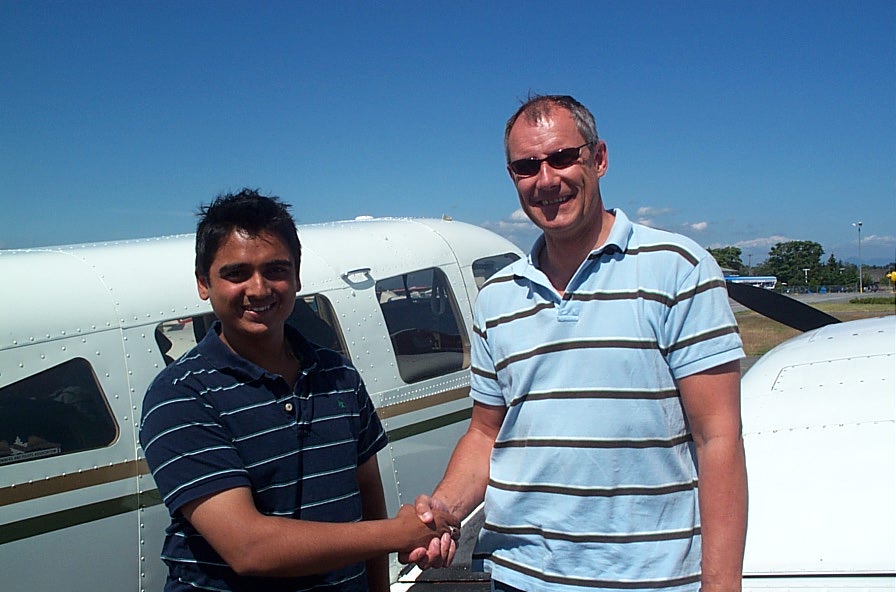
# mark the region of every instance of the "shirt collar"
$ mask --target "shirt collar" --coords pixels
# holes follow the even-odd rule
[[[592,252],[592,254],[598,254],[603,251],[610,253],[614,251],[624,253],[627,249],[633,233],[633,224],[621,209],[617,208],[609,210],[615,217],[614,222],[606,241],[602,246]]]
[[[608,210],[614,214],[615,218],[609,234],[605,243],[590,253],[590,255],[600,254],[602,252],[612,253],[616,251],[623,253],[626,251],[633,232],[633,226],[630,220],[620,208]],[[536,240],[529,252],[527,257],[529,265],[535,268],[539,268],[537,264],[539,255],[545,244],[545,237],[543,232]]]
[[[217,319],[197,346],[199,353],[208,360],[213,367],[221,369],[228,368],[239,372],[252,379],[256,379],[272,375],[264,369],[232,351],[220,338],[221,324]],[[313,346],[302,336],[300,332],[290,325],[285,324],[285,337],[295,353],[300,356],[302,367],[302,372],[306,373],[318,365],[318,356]]]

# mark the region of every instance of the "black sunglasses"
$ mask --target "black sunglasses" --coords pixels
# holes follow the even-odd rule
[[[580,146],[561,149],[544,158],[540,159],[532,158],[516,160],[509,163],[509,167],[513,173],[519,176],[526,177],[532,176],[537,174],[541,168],[541,163],[546,162],[551,167],[555,169],[565,169],[576,163],[580,157],[582,148],[593,145],[590,141]]]

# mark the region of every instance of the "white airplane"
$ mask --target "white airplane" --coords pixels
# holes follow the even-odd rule
[[[198,298],[193,277],[193,235],[87,245],[0,251],[0,299],[0,473],[0,589],[12,591],[114,592],[162,589],[166,572],[159,555],[168,519],[136,438],[143,394],[158,370],[194,345],[212,321],[210,306]],[[750,484],[750,520],[744,582],[747,590],[894,590],[896,586],[896,524],[894,520],[896,317],[830,325],[837,320],[759,288],[728,286],[733,298],[805,330],[819,327],[768,352],[743,378],[743,412]],[[391,439],[379,458],[390,514],[436,484],[470,414],[468,369],[471,305],[484,279],[522,254],[513,244],[483,229],[454,221],[375,219],[302,226],[302,287],[295,311],[295,325],[314,341],[344,351],[360,371]],[[391,562],[395,591],[409,589],[418,573]]]
[[[72,592],[161,591],[167,571],[159,557],[169,518],[145,462],[136,434],[145,390],[159,370],[193,346],[214,320],[209,305],[198,298],[194,277],[194,236],[187,236],[0,252],[0,381],[0,589],[10,592],[64,590]],[[470,416],[468,328],[472,325],[472,302],[485,278],[521,255],[512,243],[479,227],[446,220],[373,219],[299,227],[303,248],[301,270],[302,289],[294,313],[295,324],[309,339],[347,353],[362,375],[391,441],[378,458],[390,513],[436,485]],[[401,566],[393,560],[391,573],[396,580]]]
[[[743,582],[744,590],[896,590],[896,353],[896,316],[825,325],[782,343],[757,361],[742,379],[742,412],[749,484],[749,520]]]

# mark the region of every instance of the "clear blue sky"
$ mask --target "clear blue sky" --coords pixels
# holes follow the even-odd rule
[[[682,232],[706,246],[740,245],[745,263],[762,261],[775,241],[814,240],[838,258],[857,262],[858,236],[852,223],[861,220],[863,262],[883,264],[896,259],[896,3],[891,1],[611,2],[263,2],[35,1],[1,0],[0,11],[0,247],[10,248],[193,232],[196,208],[221,192],[254,186],[292,202],[299,223],[351,218],[358,215],[451,217],[495,229],[527,247],[536,234],[519,217],[517,197],[503,166],[502,136],[504,122],[529,92],[573,94],[596,114],[599,132],[609,146],[610,168],[601,185],[605,202],[655,226]]]

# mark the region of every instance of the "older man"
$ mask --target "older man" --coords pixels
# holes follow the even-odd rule
[[[505,134],[507,167],[525,213],[543,232],[528,256],[499,272],[484,286],[476,303],[471,388],[475,408],[469,430],[458,443],[443,479],[431,496],[417,498],[417,513],[427,522],[436,508],[464,517],[484,499],[486,518],[475,553],[484,558],[496,590],[557,591],[632,590],[718,591],[740,589],[747,506],[746,477],[740,419],[739,362],[743,352],[720,269],[709,254],[688,238],[632,223],[621,210],[604,208],[599,181],[608,167],[607,145],[598,137],[592,114],[569,96],[537,96],[525,103],[507,123]],[[424,567],[450,563],[455,546],[436,541],[404,557]]]

